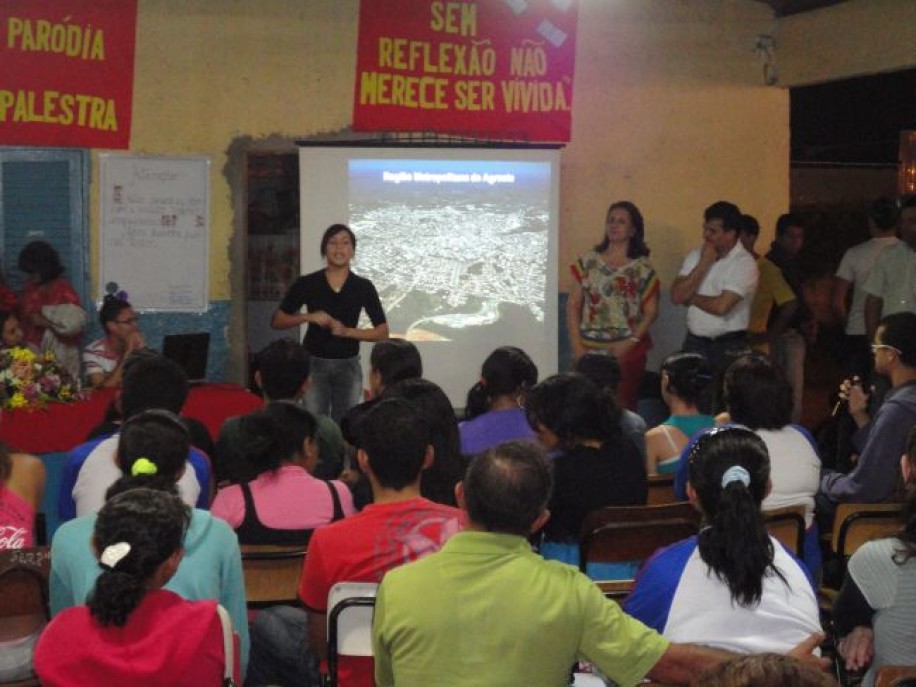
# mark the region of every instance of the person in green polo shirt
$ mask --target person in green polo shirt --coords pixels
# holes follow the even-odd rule
[[[464,481],[456,489],[459,505],[468,512],[469,528],[454,535],[438,553],[386,573],[378,593],[373,631],[376,686],[381,687],[519,685],[530,687],[555,687],[568,684],[571,665],[579,658],[590,661],[622,687],[639,683],[645,675],[669,684],[686,684],[703,669],[731,657],[727,652],[691,645],[673,644],[620,610],[617,604],[606,599],[593,582],[569,565],[543,559],[530,550],[526,536],[542,527],[550,516],[546,507],[552,486],[549,462],[543,450],[529,442],[507,442],[487,451],[472,463]]]

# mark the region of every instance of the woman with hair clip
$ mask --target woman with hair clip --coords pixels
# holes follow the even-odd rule
[[[483,363],[480,380],[468,391],[465,412],[465,420],[459,424],[462,455],[475,456],[495,445],[510,440],[534,439],[534,434],[527,422],[519,401],[525,392],[537,383],[538,375],[537,367],[523,350],[512,346],[503,346],[493,351]]]
[[[128,301],[114,294],[106,294],[99,312],[99,320],[105,336],[90,343],[84,350],[82,356],[85,375],[90,386],[95,387],[120,387],[124,363],[133,351],[146,346],[137,324],[137,315]]]
[[[712,381],[712,370],[706,358],[699,353],[681,352],[670,356],[663,361],[660,371],[661,395],[671,413],[666,420],[646,433],[646,466],[648,474],[664,474],[676,472],[682,451],[693,434],[716,423],[712,416],[700,413],[698,406],[701,395],[708,389]]]
[[[211,513],[227,522],[236,532],[241,544],[306,545],[314,529],[352,514],[355,510],[350,489],[341,481],[323,481],[312,476],[319,459],[315,439],[317,423],[310,412],[292,401],[275,401],[262,410],[241,418],[239,431],[241,452],[257,474],[255,479],[228,486],[218,492],[211,507]]]
[[[224,623],[232,625],[214,600],[190,602],[161,588],[174,576],[183,556],[182,543],[190,520],[188,509],[177,496],[157,489],[140,488],[128,490],[110,498],[98,514],[91,542],[101,571],[86,605],[66,610],[51,621],[38,642],[35,659],[36,671],[44,687],[116,684],[129,684],[133,687],[168,685],[174,687],[220,684],[233,651],[227,652],[224,642]],[[237,668],[228,673],[238,678]]]
[[[544,557],[578,565],[578,542],[582,522],[589,511],[609,505],[641,505],[646,503],[648,487],[643,459],[637,447],[621,430],[619,422],[620,411],[610,394],[603,393],[584,376],[566,373],[549,377],[532,388],[526,397],[526,412],[528,421],[544,448],[553,453],[554,489],[548,507],[552,516],[544,528],[541,552]],[[589,566],[588,575],[605,579],[631,578],[635,568],[631,564]]]
[[[833,609],[835,630],[840,639],[837,648],[847,670],[857,671],[869,666],[862,682],[863,687],[872,687],[878,671],[885,665],[916,666],[916,530],[916,424],[909,433],[906,452],[900,460],[905,490],[904,502],[901,514],[902,528],[896,536],[869,542],[860,547],[849,560],[846,577]]]
[[[753,432],[745,428],[727,427],[709,431],[698,438],[689,455],[688,500],[702,513],[703,525],[698,535],[656,552],[641,568],[634,590],[624,603],[624,610],[673,641],[687,641],[740,653],[787,652],[820,630],[818,606],[812,584],[800,563],[775,539],[768,535],[760,506],[770,487],[770,463],[765,443]]]
[[[168,590],[188,600],[216,599],[229,613],[240,639],[242,671],[246,668],[249,643],[246,600],[237,536],[224,521],[201,509],[190,509],[189,525],[183,540],[183,557],[175,575],[163,582]],[[169,411],[158,409],[144,411],[125,422],[118,438],[117,461],[124,475],[106,491],[106,503],[122,492],[138,488],[151,489],[177,495],[177,483],[184,471],[190,443],[189,433],[179,418]],[[64,523],[54,534],[51,550],[50,599],[51,612],[54,617],[68,608],[85,604],[101,571],[89,543],[100,515],[92,513]]]
[[[644,373],[648,349],[652,347],[649,329],[657,316],[660,282],[648,258],[650,252],[645,242],[643,217],[636,205],[629,201],[620,201],[612,204],[607,212],[602,240],[572,264],[571,271],[576,283],[570,290],[567,308],[567,328],[574,360],[590,350],[604,352],[619,359],[622,375],[618,395],[621,406],[635,411],[640,383]]]

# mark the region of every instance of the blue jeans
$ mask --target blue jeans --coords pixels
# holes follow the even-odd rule
[[[311,413],[330,416],[339,426],[341,420],[351,408],[360,402],[362,391],[362,372],[359,356],[342,359],[326,359],[312,356],[311,361],[310,384],[304,400],[305,406]]]

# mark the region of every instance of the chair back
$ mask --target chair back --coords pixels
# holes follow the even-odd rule
[[[778,540],[791,552],[800,559],[803,555],[805,534],[805,506],[800,504],[763,511],[766,528],[769,534]]]
[[[48,583],[50,568],[50,551],[48,546],[24,549],[0,550],[0,628],[4,628],[5,632],[0,632],[0,640],[10,640],[33,633],[50,619]],[[15,681],[2,683],[4,687],[28,687],[41,685],[35,676]]]
[[[356,656],[369,657],[373,655],[372,642],[372,621],[378,585],[374,583],[354,582],[339,582],[331,588],[328,599],[327,642],[327,661],[331,687],[335,687],[337,683],[338,661],[341,656]]]
[[[253,608],[284,603],[296,603],[300,578],[307,548],[300,546],[256,545],[240,545],[247,603]]]
[[[875,687],[912,687],[916,686],[916,666],[899,666],[885,665],[878,671],[875,682]]]
[[[585,571],[589,562],[614,563],[628,561],[641,561],[652,555],[657,549],[677,542],[699,532],[700,515],[687,501],[674,504],[638,506],[609,506],[592,511],[585,517],[580,533],[580,570]]]
[[[863,544],[872,540],[892,536],[900,530],[901,526],[898,519],[902,504],[896,503],[862,504],[842,503],[837,505],[832,536],[832,551],[847,559]]]
[[[648,476],[648,490],[647,505],[660,505],[664,504],[677,503],[678,500],[674,492],[674,484],[675,476],[673,472],[669,474],[656,474]]]

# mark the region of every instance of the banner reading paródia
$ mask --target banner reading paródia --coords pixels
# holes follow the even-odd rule
[[[578,0],[361,0],[353,128],[359,131],[428,132],[483,138],[565,143],[570,137]]]
[[[134,65],[137,0],[0,0],[0,145],[64,146],[120,149],[129,148]]]

